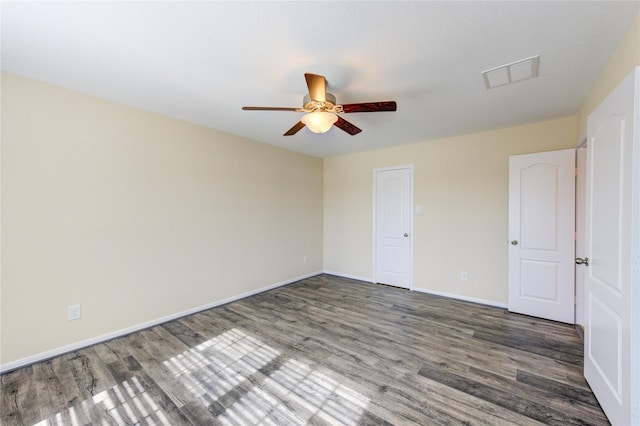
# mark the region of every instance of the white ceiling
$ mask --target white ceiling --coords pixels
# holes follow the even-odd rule
[[[2,69],[39,80],[315,156],[326,157],[529,123],[576,114],[603,68],[640,9],[640,2],[585,1],[554,2],[425,2],[383,1],[279,2],[156,2],[2,2]],[[305,71],[325,75],[338,103],[396,100],[399,111],[346,114],[342,117],[364,130],[355,137],[335,128],[319,136],[304,129],[289,138],[281,135],[300,119],[301,113],[241,111],[243,105],[299,107],[306,92]],[[487,90],[480,72],[539,54],[539,78]]]

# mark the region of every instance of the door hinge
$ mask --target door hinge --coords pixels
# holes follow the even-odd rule
[[[579,168],[575,168],[575,176],[579,176]]]

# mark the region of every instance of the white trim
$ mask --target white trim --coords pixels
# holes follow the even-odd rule
[[[412,290],[420,293],[430,294],[443,297],[490,306],[499,308],[508,309],[508,304],[482,299],[468,297],[455,294],[435,291],[424,288],[420,288],[414,287]],[[323,273],[326,274],[371,283],[376,283],[370,278],[362,277],[328,270],[324,270]]]
[[[408,165],[392,166],[373,169],[373,203],[372,207],[373,211],[373,269],[372,273],[373,281],[371,282],[377,283],[376,268],[377,264],[376,237],[376,209],[377,187],[377,173],[383,171],[400,170],[409,169],[410,173],[410,186],[409,201],[410,205],[409,226],[410,230],[409,231],[411,237],[410,242],[410,257],[409,280],[409,290],[414,290],[414,278],[413,274],[414,270],[414,240],[415,242],[414,230],[414,164],[406,164]]]
[[[633,166],[631,182],[632,190],[631,199],[631,262],[632,268],[630,280],[633,286],[635,282],[635,288],[632,292],[630,325],[631,333],[631,368],[629,373],[632,377],[631,390],[632,423],[640,424],[640,303],[640,290],[639,286],[640,280],[640,66],[635,66],[635,109],[633,129],[634,137],[632,144]]]
[[[263,287],[255,290],[207,304],[136,325],[123,329],[84,340],[47,351],[4,364],[0,365],[0,373],[5,373],[9,371],[36,363],[50,358],[81,349],[138,331],[158,325],[189,315],[202,311],[220,306],[289,284],[308,278],[322,274],[322,270]]]
[[[495,307],[506,309],[508,308],[508,304],[499,302],[482,299],[468,297],[455,294],[448,293],[436,291],[431,290],[423,288],[414,288],[414,291],[424,293],[445,297],[453,299],[485,305]]]
[[[336,271],[324,270],[323,273],[325,274],[332,275],[344,278],[357,280],[360,281],[371,283],[375,283],[375,281],[371,278],[364,277],[337,272]]]

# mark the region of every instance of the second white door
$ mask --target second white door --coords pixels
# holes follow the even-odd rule
[[[374,171],[375,201],[374,200],[375,246],[374,261],[375,267],[375,282],[411,289],[412,283],[412,167],[401,167],[400,168],[380,169]]]
[[[509,285],[508,307],[510,311],[568,323],[574,323],[574,271],[575,151],[571,149],[514,156],[510,157],[509,170]]]

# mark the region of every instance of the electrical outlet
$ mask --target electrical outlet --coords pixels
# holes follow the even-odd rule
[[[70,305],[72,306],[68,306],[67,316],[69,321],[73,320],[77,320],[81,318],[81,305]]]
[[[468,275],[467,272],[462,271],[461,273],[460,271],[460,280],[462,281],[466,281],[468,279]]]
[[[306,264],[308,263],[308,256],[304,256],[303,259],[303,263]]]

